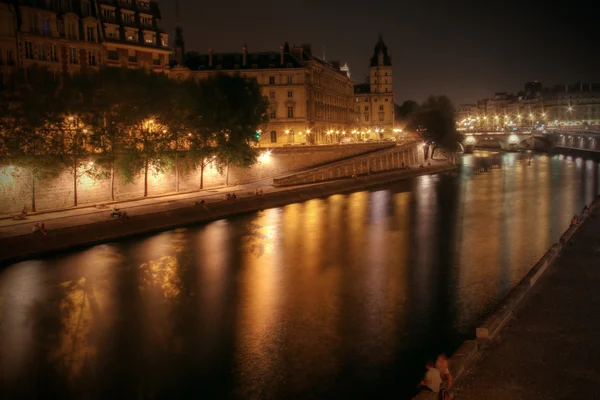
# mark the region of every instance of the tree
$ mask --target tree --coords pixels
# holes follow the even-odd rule
[[[404,124],[408,123],[410,119],[417,111],[419,107],[418,103],[412,100],[406,100],[400,105],[396,104],[394,105],[395,119],[397,123]]]
[[[57,129],[64,123],[64,113],[63,104],[59,99],[61,84],[59,77],[43,68],[33,67],[26,70],[20,69],[13,72],[7,86],[1,93],[2,98],[0,109],[0,134],[4,155],[20,172],[27,171],[30,176],[31,211],[36,211],[36,184],[46,178],[56,176],[61,172],[61,157],[63,153],[63,144],[56,134]]]
[[[455,115],[455,110],[451,102],[447,96],[431,96],[423,102],[411,119],[409,123],[409,129],[419,132],[425,141],[433,146],[431,157],[433,157],[435,150],[439,147],[447,151],[452,152],[458,149],[461,136],[456,129]]]
[[[254,144],[258,141],[257,132],[263,130],[268,120],[267,112],[269,105],[267,99],[262,95],[260,87],[256,79],[247,79],[238,75],[232,76],[219,74],[204,80],[199,83],[196,99],[196,117],[191,120],[192,129],[189,137],[191,161],[201,169],[200,188],[203,188],[203,171],[207,165],[214,162],[221,172],[225,166],[249,167],[256,162],[257,153]]]

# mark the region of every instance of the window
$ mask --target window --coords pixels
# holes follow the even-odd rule
[[[288,76],[287,78],[287,82],[288,84],[292,84],[292,76]]]
[[[70,47],[69,50],[69,63],[72,64],[76,64],[78,63],[77,50],[76,48]]]
[[[152,26],[152,18],[150,17],[141,17],[141,21],[142,25],[148,26]]]
[[[25,58],[28,59],[32,59],[34,58],[34,54],[33,43],[28,41],[26,41],[25,44]]]
[[[58,18],[57,21],[57,28],[59,33],[64,33],[64,28],[62,19]]]
[[[356,98],[356,102],[359,102],[359,98]]]
[[[157,54],[154,54],[153,57],[157,57],[158,58],[153,58],[153,64],[159,66],[161,65],[161,56]]]
[[[369,115],[367,114],[365,114],[365,121],[369,121]]]
[[[382,115],[379,116],[379,121],[382,122],[384,121],[384,116]]]
[[[288,91],[287,93],[287,97],[290,98],[294,97],[293,96],[293,92],[292,91]]]
[[[93,26],[88,26],[86,29],[86,40],[89,42],[95,42],[95,27]]]
[[[275,132],[274,130],[270,132],[270,135],[271,143],[277,143],[277,135],[276,130]]]
[[[73,21],[69,21],[67,25],[67,35],[69,39],[77,40],[78,36],[77,37],[76,23]]]
[[[377,84],[377,79],[374,79],[374,84]]]
[[[125,23],[132,23],[133,21],[133,14],[125,12],[122,13],[122,18]]]
[[[90,1],[88,0],[82,0],[82,12],[83,16],[90,16],[91,14],[91,8]]]
[[[96,66],[96,51],[88,51],[88,65],[91,66]]]
[[[118,51],[116,50],[108,50],[107,52],[107,56],[108,60],[118,61],[119,57],[118,56]]]
[[[384,75],[387,76],[387,72],[386,71]]]
[[[385,101],[388,102],[388,98],[385,98]]]
[[[274,99],[275,97],[275,91],[270,91],[269,94],[269,98]]]
[[[127,40],[130,41],[135,41],[135,37],[133,33],[129,32],[127,32]]]
[[[269,84],[271,85],[275,84],[275,78],[274,76],[270,76],[269,79]]]
[[[54,62],[58,62],[57,52],[56,49],[56,45],[52,44],[53,45],[49,45],[49,57],[50,61]]]
[[[135,54],[129,54],[128,59],[129,62],[132,63],[137,63],[137,55]]]
[[[294,118],[294,108],[293,106],[289,106],[288,108],[287,106],[287,110],[288,118]]]
[[[270,118],[272,119],[276,119],[277,117],[276,112],[276,108],[272,108],[270,111]]]
[[[369,100],[366,98],[365,97],[364,102],[367,102]]]
[[[367,106],[365,106],[365,111],[368,111],[369,109],[369,107]]]
[[[388,90],[386,87],[384,91],[387,92]]]
[[[38,44],[38,59],[42,61],[46,61],[47,59],[47,55],[45,46],[42,44]]]
[[[112,13],[110,9],[104,8],[102,10],[102,14],[105,20],[111,20],[112,18]]]
[[[6,55],[6,57],[7,65],[10,66],[14,65],[14,61],[13,54],[12,50],[7,50]]]
[[[375,97],[374,102],[377,102],[379,100],[376,98]]]
[[[388,83],[386,78],[385,83],[387,84]]]
[[[383,111],[384,110],[384,106],[382,105],[380,105],[379,108],[380,111]]]
[[[50,35],[50,19],[48,18],[42,18],[41,24],[42,30],[42,34],[45,35]]]

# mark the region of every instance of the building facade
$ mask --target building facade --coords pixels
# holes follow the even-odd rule
[[[496,93],[492,98],[479,100],[475,109],[470,105],[460,105],[457,120],[460,130],[480,129],[493,130],[547,128],[557,127],[564,128],[572,127],[576,128],[587,127],[600,128],[600,83],[581,83],[569,85],[557,85],[547,88],[543,87],[541,82],[527,82],[523,90],[516,94],[502,93]]]
[[[357,85],[354,88],[355,111],[357,116],[357,123],[356,130],[362,137],[379,138],[391,137],[394,136],[394,106],[395,102],[393,92],[393,86],[392,61],[382,37],[380,36],[374,50],[374,53],[370,61],[369,78],[369,82]]]
[[[201,80],[218,73],[237,74],[250,78],[255,78],[261,86],[263,95],[267,98],[270,104],[269,113],[270,120],[267,128],[261,133],[259,145],[271,147],[300,144],[322,144],[339,142],[350,136],[356,119],[354,114],[353,93],[354,83],[347,72],[342,70],[339,62],[326,62],[313,54],[310,45],[295,46],[291,47],[286,43],[276,52],[249,52],[245,44],[240,53],[216,53],[211,49],[205,54],[188,54],[185,60],[179,59],[169,72],[172,79],[192,79]],[[184,53],[175,49],[175,55]],[[184,41],[176,38],[177,44]]]
[[[86,68],[96,69],[101,65],[126,66],[132,68],[144,68],[160,72],[168,72],[168,57],[171,51],[168,45],[168,34],[159,29],[160,12],[156,1],[140,0],[0,0],[0,65],[4,77],[11,69],[17,67],[28,67],[35,64],[57,72],[71,72]]]

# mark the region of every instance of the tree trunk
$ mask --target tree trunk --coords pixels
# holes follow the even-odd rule
[[[145,159],[144,172],[144,197],[147,197],[148,195],[148,165],[149,161],[147,155]]]
[[[226,177],[226,181],[225,183],[227,187],[228,185],[229,169],[229,164],[227,164]]]
[[[77,177],[78,179],[77,172],[77,163],[75,160],[73,167],[73,176],[74,174],[73,180],[74,198],[74,206],[76,206],[78,205],[78,201],[77,182]]]
[[[31,201],[31,211],[34,212],[36,211],[36,198],[35,200],[36,193],[35,180],[34,167],[32,167],[31,174],[32,185],[32,189],[31,194],[32,194]]]
[[[204,161],[204,159],[203,158],[201,164],[200,181],[200,190],[204,189],[203,188],[203,175],[205,166]]]
[[[176,188],[176,192],[179,192],[179,179],[178,158],[178,154],[176,151],[175,158],[175,170]]]
[[[113,201],[115,200],[114,191],[115,173],[114,168],[115,168],[114,163],[114,158],[111,162],[111,201]]]

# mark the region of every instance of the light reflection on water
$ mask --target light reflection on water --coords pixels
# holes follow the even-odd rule
[[[598,193],[600,166],[593,161],[536,155],[529,166],[525,154],[480,153],[463,158],[463,168],[454,175],[425,176],[374,190],[312,200],[196,227],[176,230],[40,260],[18,263],[0,272],[0,391],[3,398],[44,396],[101,397],[204,397],[208,398],[361,397],[390,393],[405,396],[419,379],[423,362],[439,351],[451,352],[526,272],[567,227],[571,217]],[[502,164],[482,174],[475,174],[475,167]]]

